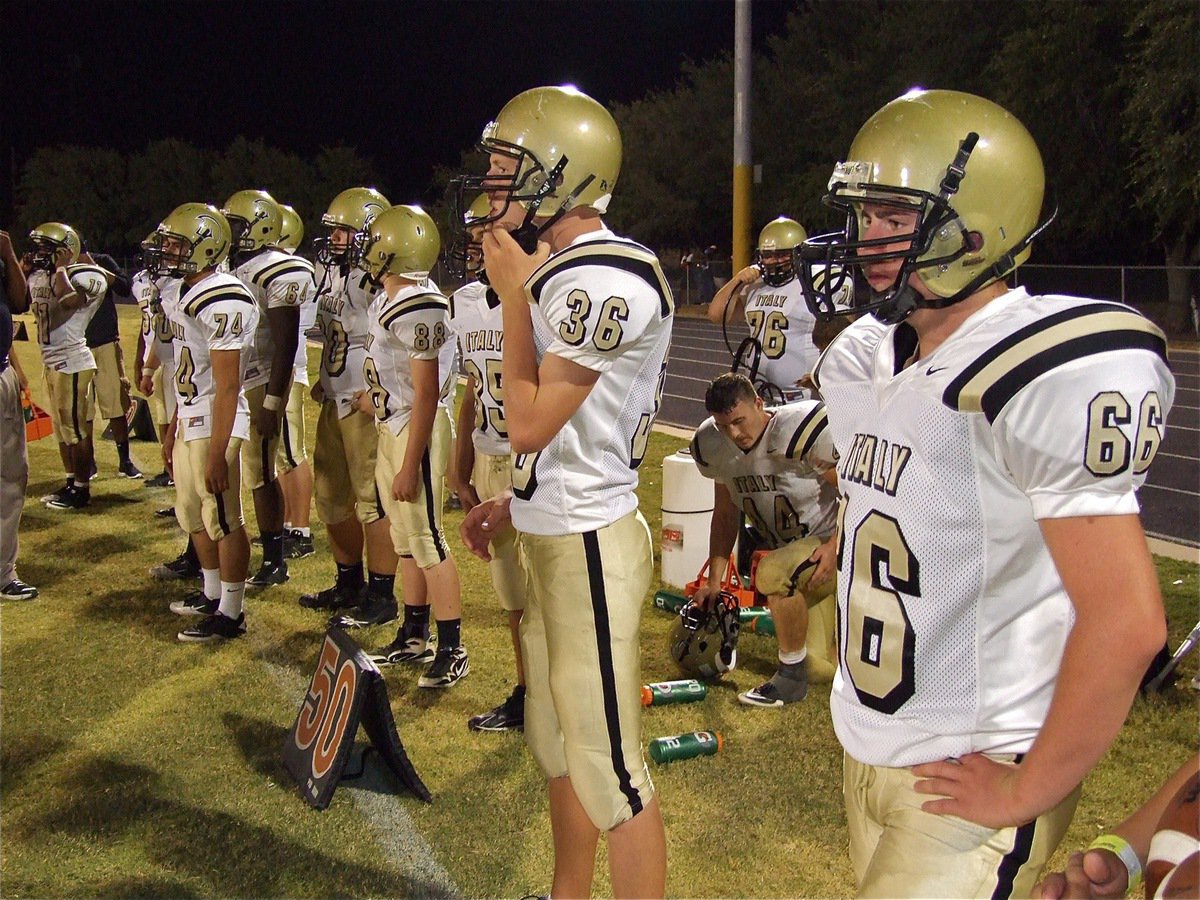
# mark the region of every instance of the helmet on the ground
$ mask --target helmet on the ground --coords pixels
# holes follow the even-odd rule
[[[740,630],[739,605],[736,596],[722,590],[707,610],[690,600],[682,608],[669,637],[669,653],[684,674],[695,677],[708,678],[719,677],[736,667],[736,647]]]

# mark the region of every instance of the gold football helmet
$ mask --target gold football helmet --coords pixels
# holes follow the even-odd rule
[[[762,273],[763,281],[770,286],[779,287],[785,285],[793,279],[795,272],[792,257],[794,248],[801,244],[807,237],[805,229],[793,219],[781,216],[763,226],[758,239],[756,262]]]
[[[377,216],[392,205],[377,189],[366,187],[353,187],[342,191],[334,198],[321,218],[321,224],[332,233],[314,241],[318,261],[326,265],[343,264],[349,261],[354,241]],[[344,243],[333,239],[333,232],[342,229],[350,231]]]
[[[872,296],[867,308],[885,322],[901,322],[913,309],[946,307],[1007,276],[1029,257],[1031,241],[1052,221],[1053,214],[1039,223],[1044,191],[1044,168],[1036,143],[1023,125],[1002,107],[981,97],[955,91],[914,89],[884,106],[867,121],[853,141],[848,158],[835,167],[824,202],[847,213],[845,230],[806,240],[798,254],[806,298],[816,314],[826,318],[836,313],[827,278],[824,290],[813,281],[822,266],[842,266],[853,272],[867,263],[900,258],[904,262],[892,288]],[[917,225],[911,234],[863,240],[862,208],[865,203],[917,212]],[[909,284],[912,275],[935,296],[926,299]],[[905,249],[882,252],[880,247],[911,241]]]
[[[280,249],[290,252],[295,252],[304,238],[304,226],[300,217],[292,206],[285,204],[278,204],[282,216],[280,236],[274,245]]]
[[[526,212],[524,224],[513,235],[531,230],[535,218],[543,220],[536,225],[534,237],[572,208],[589,207],[603,213],[608,207],[622,164],[622,145],[619,129],[611,114],[598,102],[572,86],[553,86],[528,89],[510,100],[484,130],[478,147],[485,153],[511,159],[513,172],[459,178],[459,209],[466,214],[466,198],[481,190],[493,199],[504,198],[504,208],[489,212],[483,221],[493,221],[501,217],[510,203],[518,203]]]
[[[437,259],[441,244],[439,232],[432,218],[417,205],[397,205],[389,208],[373,218],[359,238],[356,254],[358,265],[365,270],[377,285],[387,273],[416,281],[426,280]]]
[[[278,242],[281,233],[283,218],[279,205],[267,192],[260,190],[243,190],[235,193],[227,200],[221,211],[233,233],[235,250],[239,253],[253,253]]]
[[[78,233],[72,226],[58,222],[46,222],[31,230],[29,236],[32,246],[32,254],[35,267],[52,270],[58,266],[74,263],[82,251],[82,242]],[[65,251],[66,257],[61,257]]]
[[[154,247],[150,248],[148,267],[153,275],[170,275],[176,277],[188,277],[216,267],[228,257],[232,241],[230,226],[223,214],[211,205],[202,203],[186,203],[179,206],[162,221],[154,235]],[[182,246],[179,250],[167,246],[168,239],[176,239]]]

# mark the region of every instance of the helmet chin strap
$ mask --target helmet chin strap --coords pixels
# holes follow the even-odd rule
[[[904,319],[914,310],[920,308],[940,309],[948,307],[964,300],[985,286],[1001,279],[1015,268],[1016,259],[1056,218],[1058,210],[1057,204],[1047,217],[985,270],[980,273],[959,291],[948,297],[924,298],[907,281],[907,273],[901,273],[905,283],[896,292],[887,317],[876,316],[889,324],[894,324]]]
[[[563,156],[555,167],[547,176],[542,191],[529,203],[524,220],[518,228],[512,231],[511,235],[525,253],[531,255],[536,251],[539,237],[572,208],[573,202],[591,183],[595,178],[595,174],[590,174],[567,196],[553,215],[549,217],[539,226],[534,221],[536,214],[542,203],[552,190],[569,160],[568,156]]]

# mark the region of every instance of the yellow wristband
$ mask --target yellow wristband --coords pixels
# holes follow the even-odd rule
[[[1141,861],[1128,841],[1119,835],[1111,834],[1102,834],[1092,841],[1087,850],[1097,849],[1108,850],[1118,857],[1127,869],[1128,879],[1126,894],[1133,893],[1140,888],[1143,874]]]

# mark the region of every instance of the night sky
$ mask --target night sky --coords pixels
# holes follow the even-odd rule
[[[428,187],[434,164],[454,165],[505,101],[521,90],[542,84],[572,83],[604,103],[635,100],[650,90],[672,87],[684,60],[704,61],[733,47],[733,0],[489,0],[318,2],[314,0],[198,0],[194,2],[126,0],[4,0],[0,60],[4,96],[0,140],[8,172],[0,187],[0,216],[11,211],[11,183],[24,158],[39,145],[66,143],[138,150],[151,140],[170,137],[220,149],[238,134],[307,155],[324,145],[346,144],[374,161],[395,196],[417,198]],[[793,0],[756,0],[752,8],[755,50],[765,49],[767,35],[781,31]]]

